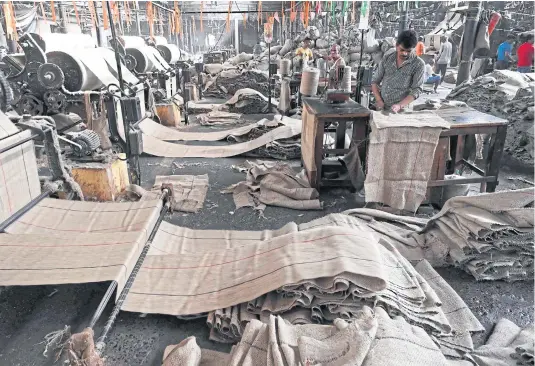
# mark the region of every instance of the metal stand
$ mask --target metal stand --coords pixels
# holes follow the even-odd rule
[[[159,227],[165,215],[169,210],[171,206],[172,191],[168,188],[163,188],[162,190],[163,194],[162,199],[164,203],[157,221],[140,256],[133,269],[123,289],[120,294],[115,306],[106,323],[96,343],[97,350],[101,356],[105,348],[105,342],[109,332],[113,326],[116,319],[136,277],[144,261]],[[117,282],[113,281],[106,292],[90,322],[90,327],[94,327],[100,318],[105,308],[117,286]]]
[[[26,213],[32,208],[34,207],[45,198],[49,197],[52,192],[46,189],[45,191],[28,203],[23,207],[16,212],[3,222],[0,225],[0,233],[4,233],[7,228]]]
[[[361,71],[362,61],[363,46],[364,36],[364,30],[361,30],[361,42],[360,53],[359,62],[357,70],[357,78],[355,96],[355,101],[358,103],[362,102],[361,101],[362,79]]]

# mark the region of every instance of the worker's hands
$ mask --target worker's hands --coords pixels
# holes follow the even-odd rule
[[[376,106],[377,111],[380,111],[384,109],[384,103],[381,99],[377,99],[375,103],[375,108]]]
[[[403,107],[399,104],[395,104],[391,107],[391,111],[395,113],[398,113],[402,108]]]

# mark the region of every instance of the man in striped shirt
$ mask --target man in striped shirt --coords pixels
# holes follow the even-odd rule
[[[396,113],[418,98],[422,90],[422,86],[424,82],[424,72],[425,68],[424,61],[415,54],[414,49],[417,43],[417,34],[412,30],[405,30],[399,34],[396,44],[396,48],[386,52],[375,73],[372,82],[372,91],[375,97],[377,110],[389,109]]]

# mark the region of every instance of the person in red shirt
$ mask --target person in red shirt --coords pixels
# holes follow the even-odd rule
[[[424,38],[421,36],[419,37],[418,38],[418,42],[415,48],[415,52],[417,56],[421,57],[425,52]]]
[[[517,71],[523,73],[530,73],[533,66],[534,60],[534,35],[529,33],[526,37],[525,42],[518,47],[517,54],[518,59],[517,64]]]

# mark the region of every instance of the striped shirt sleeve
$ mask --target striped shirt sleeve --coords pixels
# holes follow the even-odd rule
[[[373,76],[372,80],[372,84],[374,84],[379,85],[381,82],[384,76],[385,70],[385,64],[384,66],[385,61],[385,57],[383,57],[379,64],[377,69]]]
[[[425,67],[423,63],[424,62],[420,63],[420,67],[418,68],[413,76],[409,94],[410,95],[414,97],[414,99],[418,99],[419,96],[422,91],[422,86],[424,83],[424,75]]]

